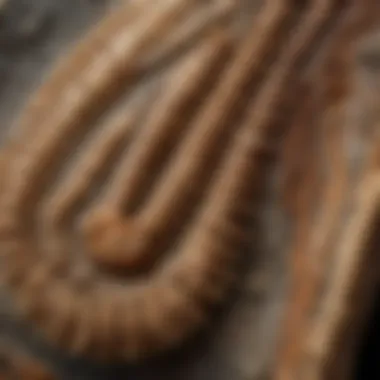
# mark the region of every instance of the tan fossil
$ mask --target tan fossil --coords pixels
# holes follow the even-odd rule
[[[139,360],[175,347],[204,325],[211,315],[212,306],[222,302],[239,273],[237,267],[242,248],[250,239],[249,223],[262,179],[263,159],[272,151],[274,136],[288,124],[284,106],[295,106],[300,99],[294,92],[309,65],[310,57],[318,52],[325,27],[339,19],[346,6],[341,0],[310,0],[300,4],[291,0],[273,0],[265,2],[257,17],[253,16],[246,28],[237,28],[234,18],[245,2],[218,0],[211,1],[189,0],[153,1],[144,0],[125,5],[104,19],[62,62],[30,100],[3,149],[3,172],[0,197],[0,248],[3,261],[3,274],[21,312],[36,323],[51,341],[70,352],[111,359]]]
[[[378,278],[380,260],[376,257],[380,198],[378,155],[380,151],[378,128],[379,93],[368,88],[367,79],[362,76],[357,59],[358,50],[363,43],[363,38],[380,26],[380,4],[372,1],[352,1],[326,48],[322,64],[304,80],[304,99],[289,135],[282,165],[288,173],[286,191],[286,202],[296,220],[293,244],[290,251],[292,276],[291,295],[288,301],[284,333],[281,339],[275,375],[275,380],[335,380],[352,378],[362,330],[367,317]]]

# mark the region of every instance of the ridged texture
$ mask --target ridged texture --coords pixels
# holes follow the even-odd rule
[[[350,379],[354,366],[362,326],[372,299],[379,263],[375,252],[379,246],[375,237],[379,219],[379,207],[378,166],[374,171],[374,164],[379,151],[377,126],[378,120],[379,94],[357,86],[369,79],[360,76],[362,68],[355,55],[365,35],[380,24],[380,9],[377,1],[348,1],[344,14],[331,36],[324,53],[317,61],[316,68],[304,81],[304,101],[288,135],[282,163],[288,174],[284,190],[287,207],[295,219],[296,223],[291,250],[291,296],[288,302],[284,332],[280,346],[275,380],[330,380]],[[369,152],[373,150],[372,157],[368,163]]]
[[[222,301],[238,274],[236,264],[250,238],[249,222],[262,180],[263,159],[272,149],[274,137],[283,131],[288,119],[283,107],[297,104],[299,96],[288,96],[297,89],[311,55],[318,51],[321,35],[328,25],[339,18],[346,3],[338,0],[307,1],[277,0],[266,1],[247,29],[239,33],[232,27],[235,15],[244,2],[176,0],[133,2],[106,18],[53,73],[27,106],[8,143],[0,201],[0,247],[4,261],[4,276],[22,312],[35,322],[53,342],[71,352],[110,359],[139,360],[175,347],[200,328],[210,316],[211,307]],[[208,11],[208,23],[201,22]],[[124,97],[124,104],[117,106]]]

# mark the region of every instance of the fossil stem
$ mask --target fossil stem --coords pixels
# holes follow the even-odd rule
[[[69,88],[77,84],[71,78],[77,78],[76,74],[79,72],[82,76],[88,66],[99,54],[102,55],[105,47],[109,42],[108,38],[118,34],[126,29],[131,30],[139,18],[142,13],[143,9],[142,5],[152,0],[136,0],[128,2],[128,4],[120,7],[117,12],[113,12],[101,22],[99,24],[92,33],[87,36],[76,45],[73,52],[62,58],[62,60],[49,76],[47,81],[38,90],[31,100],[26,106],[23,116],[17,121],[17,125],[12,132],[15,132],[16,142],[22,135],[24,141],[35,137],[36,131],[40,128],[40,124],[55,110],[55,105],[62,100],[62,97]],[[27,132],[27,138],[24,137]],[[56,89],[60,89],[59,93]]]
[[[90,216],[85,225],[85,232],[88,239],[89,250],[95,260],[107,265],[120,267],[133,265],[138,260],[144,260],[147,255],[155,255],[159,253],[154,251],[155,240],[162,234],[162,230],[171,230],[173,225],[181,222],[182,216],[194,204],[194,192],[205,185],[211,164],[215,167],[215,162],[222,153],[220,147],[234,131],[230,126],[226,128],[226,119],[230,118],[241,97],[243,89],[248,83],[257,81],[267,57],[278,46],[275,41],[287,20],[289,15],[286,2],[279,1],[266,6],[262,16],[239,48],[237,56],[228,69],[223,79],[216,88],[199,115],[191,124],[190,132],[180,144],[180,148],[171,160],[168,168],[164,173],[153,194],[136,217],[124,218],[111,208],[111,213],[98,212]],[[134,191],[133,175],[138,181],[141,155],[130,171],[127,185]],[[151,145],[146,148],[145,157],[149,158],[160,146],[151,138]],[[126,188],[117,181],[110,189],[111,194]],[[110,209],[108,200],[102,207]],[[125,201],[129,201],[125,194],[121,194]],[[115,199],[121,199],[119,194]],[[144,241],[139,237],[144,235]],[[152,129],[151,135],[156,132]],[[167,126],[163,126],[170,132]]]
[[[172,0],[165,3],[164,9],[148,15],[138,30],[138,37],[131,38],[130,30],[117,36],[107,48],[105,53],[96,58],[87,69],[76,85],[68,89],[63,100],[50,118],[44,121],[43,125],[50,125],[49,129],[41,127],[35,141],[24,147],[25,152],[20,152],[19,157],[15,157],[15,175],[14,182],[17,191],[10,193],[10,199],[5,200],[9,208],[17,207],[18,211],[15,215],[21,216],[29,203],[42,193],[43,185],[54,170],[55,165],[70,144],[74,137],[84,133],[99,114],[104,111],[105,106],[111,102],[136,79],[140,73],[138,62],[142,52],[159,39],[186,9],[193,1],[185,2],[185,6],[182,0]]]
[[[150,54],[143,60],[143,65],[150,67],[154,65],[154,62],[163,62],[166,58],[178,53],[178,51],[186,45],[202,39],[204,35],[209,33],[211,29],[214,29],[216,24],[221,24],[225,21],[231,19],[234,14],[234,9],[236,5],[235,1],[225,0],[227,1],[218,1],[206,11],[203,7],[196,11],[194,15],[190,15],[188,19],[186,19],[176,32],[168,36],[168,39],[165,44],[159,46]]]
[[[261,16],[237,50],[236,55],[218,75],[216,87],[212,86],[203,106],[194,106],[190,99],[206,92],[204,81],[212,61],[217,63],[229,46],[223,34],[214,36],[195,53],[199,60],[191,69],[193,82],[179,89],[175,83],[157,103],[163,108],[155,108],[145,127],[130,144],[129,161],[122,161],[98,206],[91,209],[84,221],[84,230],[75,231],[87,246],[86,252],[97,263],[125,268],[146,253],[153,256],[164,251],[170,256],[142,278],[126,278],[126,286],[112,277],[96,271],[96,282],[89,281],[78,284],[69,270],[62,273],[51,267],[50,254],[39,246],[49,239],[36,228],[30,236],[5,236],[3,228],[1,246],[13,262],[24,264],[17,272],[10,269],[17,279],[11,284],[27,315],[37,323],[57,343],[73,352],[138,360],[169,349],[182,342],[203,325],[216,302],[220,301],[234,280],[240,247],[250,239],[250,231],[240,225],[241,213],[257,202],[254,192],[263,183],[261,155],[272,142],[273,135],[287,120],[277,121],[277,116],[303,72],[326,24],[342,8],[339,0],[316,0],[305,3],[299,19],[298,1],[268,1]],[[99,99],[103,110],[104,103],[100,93],[121,79],[118,73],[112,72],[88,92],[89,96],[68,109],[69,115],[49,117],[27,153],[21,156],[30,163],[19,173],[12,173],[3,193],[2,211],[7,210],[6,217],[15,216],[17,227],[25,227],[31,191],[44,200],[43,187],[39,182],[46,170],[53,171],[64,158],[62,143],[78,127],[84,135],[96,117],[91,114]],[[53,200],[59,211],[45,214],[57,223],[53,227],[58,235],[63,231],[60,222],[71,210],[71,201],[67,203],[63,194],[56,187],[47,204]],[[153,42],[157,30],[153,25],[128,50],[132,71],[137,73],[141,49]],[[123,206],[128,204],[145,182],[145,175],[157,175],[157,180],[149,193],[142,190],[142,200],[131,214],[124,213]],[[100,145],[97,167],[105,163],[109,137],[114,142],[111,131]],[[180,109],[190,104],[194,113],[193,119],[185,128]],[[81,199],[83,185],[65,187],[71,200]],[[171,152],[161,152],[159,137],[170,142],[175,131]],[[157,247],[151,243],[152,236],[166,239],[169,247]],[[88,161],[83,158],[84,165],[64,178],[78,179]],[[96,136],[81,157],[88,157],[96,145]],[[177,14],[173,9],[159,21],[165,24]],[[114,54],[110,59],[115,70],[121,62]],[[17,158],[12,170],[23,169]],[[95,214],[108,208],[109,215]],[[94,174],[86,171],[87,179],[92,180]],[[297,20],[294,32],[289,22]],[[251,85],[253,94],[245,94]],[[79,90],[84,85],[80,76]],[[95,71],[84,73],[93,77]],[[187,69],[187,59],[181,70]],[[177,89],[178,99],[172,94]],[[153,173],[157,167],[163,170]],[[184,136],[178,134],[185,129]]]
[[[271,123],[273,119],[273,110],[278,109],[289,87],[292,76],[298,64],[309,52],[314,40],[329,17],[331,1],[325,0],[316,1],[307,13],[299,28],[299,32],[292,38],[283,55],[275,66],[259,97],[251,104],[250,111],[242,127],[233,140],[233,144],[206,200],[199,216],[194,222],[194,229],[184,244],[184,252],[178,255],[178,273],[187,268],[192,267],[191,263],[209,263],[209,270],[212,270],[213,259],[219,257],[211,248],[216,239],[215,235],[220,236],[228,236],[229,222],[242,206],[248,206],[249,200],[253,196],[245,189],[249,185],[247,178],[254,182],[259,180],[258,176],[260,167],[258,157],[265,150],[271,130]],[[209,249],[195,249],[197,241],[202,241]],[[179,279],[183,278],[191,282],[191,276],[178,275]],[[236,251],[232,249],[228,253],[232,254]],[[188,265],[184,265],[184,261],[188,261]],[[192,293],[199,293],[200,289]],[[217,233],[210,233],[210,230]]]
[[[299,64],[311,50],[315,38],[330,16],[332,1],[316,1],[306,15],[299,28],[273,72],[254,105],[254,109],[233,140],[232,146],[206,200],[193,225],[178,248],[178,255],[151,279],[145,291],[137,292],[130,300],[140,307],[134,316],[130,313],[124,325],[124,331],[133,333],[134,339],[125,339],[124,355],[139,357],[154,341],[170,346],[180,340],[197,326],[202,320],[201,316],[205,306],[204,297],[208,295],[208,301],[213,302],[223,294],[231,272],[231,261],[236,258],[235,239],[230,240],[230,244],[219,244],[218,238],[229,234],[224,227],[229,227],[236,205],[240,211],[240,202],[247,203],[248,199],[239,199],[245,192],[248,177],[252,181],[258,180],[257,176],[258,163],[255,158],[265,144],[270,123],[270,115],[278,106],[288,88],[289,80]],[[143,338],[143,331],[147,331],[155,331],[151,341]],[[134,310],[130,303],[124,310]],[[141,340],[137,339],[140,330]]]

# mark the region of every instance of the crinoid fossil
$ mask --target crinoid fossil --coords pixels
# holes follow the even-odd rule
[[[51,341],[70,352],[106,359],[140,360],[175,347],[204,325],[211,315],[212,306],[222,302],[239,273],[237,264],[243,248],[251,239],[249,223],[262,181],[263,166],[287,120],[285,106],[297,104],[298,96],[289,96],[308,66],[309,58],[319,50],[321,36],[340,16],[347,3],[340,0],[268,0],[249,19],[241,16],[249,1],[146,0],[128,3],[104,19],[59,66],[31,99],[5,144],[0,199],[0,249],[3,260],[2,273],[20,311],[37,325]]]
[[[283,164],[288,173],[286,191],[286,202],[298,222],[291,251],[292,263],[292,288],[288,308],[284,334],[275,378],[279,380],[330,380],[351,379],[363,324],[368,314],[379,272],[378,237],[380,188],[379,183],[379,93],[374,78],[368,78],[359,52],[368,44],[365,40],[380,24],[380,4],[373,1],[352,1],[329,42],[317,70],[305,77],[305,93],[304,102],[288,136]]]

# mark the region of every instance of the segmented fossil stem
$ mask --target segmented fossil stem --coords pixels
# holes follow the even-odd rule
[[[225,0],[210,4],[209,9],[206,10],[202,8],[196,11],[194,15],[190,15],[183,23],[176,32],[169,35],[166,43],[161,45],[144,59],[144,65],[149,67],[154,66],[154,62],[162,62],[165,57],[169,57],[176,53],[187,44],[200,40],[204,35],[209,33],[211,29],[215,29],[215,24],[221,24],[232,18],[235,13],[233,12],[236,7],[235,1]]]
[[[184,250],[179,257],[183,260],[189,260],[187,266],[178,261],[178,281],[187,281],[192,282],[191,276],[184,276],[182,271],[193,267],[192,262],[203,267],[198,269],[213,271],[214,259],[223,256],[219,251],[216,255],[212,248],[217,240],[215,236],[228,236],[229,231],[235,231],[229,223],[237,209],[241,210],[240,200],[244,204],[243,196],[250,196],[244,190],[247,185],[246,178],[250,178],[254,181],[259,172],[257,157],[265,149],[273,110],[276,110],[287,88],[289,78],[299,62],[308,52],[318,32],[330,16],[327,11],[332,3],[327,1],[317,1],[305,17],[299,29],[291,41],[279,63],[275,67],[257,100],[253,102],[251,110],[241,130],[236,134],[232,147],[220,172],[220,177],[216,182],[205,202],[200,219],[196,220],[193,234],[189,234],[189,238],[184,246]],[[198,283],[199,289],[189,288],[186,293],[202,293],[202,289],[218,285],[214,278],[213,284]],[[199,239],[207,248],[195,249],[195,244]],[[225,253],[233,254],[234,250]],[[194,268],[194,273],[198,272]]]
[[[227,45],[228,39],[222,32],[212,33],[212,34],[190,57],[185,60],[184,67],[180,67],[169,79],[169,86],[163,98],[157,101],[138,135],[136,140],[126,153],[124,158],[120,163],[109,186],[109,190],[105,193],[104,207],[113,208],[127,207],[135,203],[136,193],[141,192],[141,188],[144,188],[144,180],[153,174],[161,164],[160,159],[164,156],[163,147],[170,148],[176,140],[188,127],[185,123],[186,119],[184,115],[193,105],[198,96],[204,96],[206,91],[210,91],[210,84],[214,83],[207,78],[216,76],[211,71],[220,71],[221,60],[226,60],[228,51],[232,47]],[[141,167],[148,168],[142,172]],[[184,124],[178,128],[179,123]]]
[[[119,193],[120,189],[124,190],[121,195],[124,201],[128,202],[125,192],[125,186],[121,186],[118,179],[110,188],[110,192],[101,206],[101,211],[92,213],[85,221],[84,228],[88,238],[89,250],[103,264],[122,266],[128,265],[137,256],[143,257],[151,250],[157,236],[170,229],[173,224],[181,221],[181,210],[192,205],[192,193],[201,187],[208,176],[207,163],[215,161],[215,156],[220,155],[220,146],[232,131],[225,123],[233,111],[236,103],[240,100],[242,91],[247,82],[258,80],[257,76],[260,72],[267,56],[276,46],[272,41],[283,27],[289,13],[285,2],[279,1],[267,6],[258,22],[238,49],[238,53],[227,72],[200,114],[192,124],[190,131],[171,160],[152,197],[148,200],[137,217],[124,220],[110,206],[109,198],[114,198],[115,191]],[[134,191],[133,176],[141,177],[139,168],[140,156],[132,168],[128,180],[132,182],[131,191]],[[138,248],[137,253],[133,252],[135,239]],[[158,150],[157,144],[153,144],[150,149]],[[153,154],[147,148],[147,158]],[[104,209],[108,209],[112,212],[104,213]],[[125,177],[117,173],[117,178]],[[144,242],[140,237],[142,233],[144,237]],[[126,248],[120,251],[120,247]]]
[[[327,147],[327,151],[320,154],[323,158],[328,157],[327,184],[323,184],[323,195],[320,201],[314,196],[319,193],[316,189],[309,191],[308,207],[317,207],[319,219],[315,228],[316,219],[310,220],[311,226],[303,238],[304,243],[299,251],[299,269],[294,279],[292,299],[289,303],[288,320],[284,345],[280,351],[280,361],[275,375],[275,379],[327,379],[346,378],[337,367],[345,352],[350,351],[351,337],[347,329],[345,342],[335,346],[331,341],[320,350],[309,349],[306,342],[315,338],[316,345],[320,348],[319,342],[323,339],[321,328],[314,336],[313,326],[320,323],[326,299],[330,291],[330,281],[335,278],[334,269],[339,251],[335,246],[337,237],[343,239],[339,233],[344,224],[343,220],[348,218],[343,206],[352,208],[350,184],[347,180],[348,166],[344,163],[348,159],[344,151],[348,126],[342,124],[343,104],[348,92],[350,73],[348,64],[350,48],[365,27],[371,24],[369,14],[374,11],[374,2],[347,2],[344,16],[333,33],[333,43],[328,49],[328,54],[323,65],[323,79],[317,79],[317,91],[321,91],[321,82],[323,90],[322,94],[326,109],[321,112],[323,126],[314,129],[318,131],[324,130],[323,148]],[[347,369],[350,359],[346,357],[342,366]],[[325,371],[327,361],[331,369],[328,376]],[[349,331],[355,330],[356,323],[351,318],[352,326]],[[304,212],[300,210],[297,220],[303,218]],[[342,325],[337,324],[333,329],[339,330]],[[303,174],[309,178],[309,169]],[[317,183],[325,182],[318,178]],[[312,76],[313,84],[316,79]]]
[[[312,85],[303,80],[297,90],[300,97],[301,101],[292,121],[284,142],[281,153],[281,166],[284,172],[283,179],[283,202],[287,212],[293,217],[297,217],[297,226],[295,226],[296,235],[300,234],[300,238],[306,234],[302,232],[306,227],[306,231],[310,227],[307,220],[311,220],[311,213],[312,209],[311,202],[311,189],[316,190],[315,171],[315,144],[316,137],[313,128],[305,128],[305,125],[312,125],[314,112],[316,112],[313,100],[314,95],[312,89]],[[291,268],[296,271],[298,267],[297,263],[299,259],[298,250],[295,248],[296,258],[294,264],[297,268]],[[293,239],[298,242],[297,236]],[[306,177],[305,173],[309,173]]]
[[[146,186],[140,181],[146,179],[146,172],[150,173],[154,171],[155,166],[162,161],[163,151],[162,147],[157,143],[158,139],[165,147],[165,138],[172,140],[182,130],[174,129],[177,120],[182,118],[187,106],[205,91],[205,86],[209,85],[209,80],[212,76],[211,69],[216,70],[228,51],[227,39],[218,31],[209,36],[204,43],[187,57],[183,63],[171,73],[167,90],[163,98],[158,100],[152,110],[137,139],[124,154],[115,179],[118,183],[117,187],[121,193],[130,190],[123,185],[131,174],[137,174],[137,185],[131,188],[138,193]],[[99,132],[90,143],[90,147],[83,147],[83,158],[76,161],[74,170],[70,172],[68,177],[58,187],[58,191],[47,204],[45,218],[46,225],[56,226],[58,232],[60,227],[59,222],[69,213],[75,211],[74,207],[86,195],[88,187],[93,181],[93,177],[107,164],[107,159],[114,153],[116,144],[124,144],[120,137],[120,133],[125,133],[126,127],[130,133],[136,121],[133,112],[134,104],[131,105],[132,113],[129,120],[117,119],[115,125],[109,125],[104,129],[100,127]],[[143,172],[133,173],[137,164],[139,170],[144,165],[147,169]]]
[[[138,119],[139,109],[137,102],[128,105],[127,110],[124,110],[113,117],[111,121],[108,120],[104,128],[100,127],[98,131],[89,140],[85,145],[83,152],[76,162],[74,171],[70,172],[62,181],[57,191],[47,203],[46,209],[48,214],[47,223],[58,224],[64,220],[66,215],[71,212],[76,203],[80,202],[81,198],[85,196],[89,185],[92,181],[103,168],[108,166],[108,162],[112,153],[118,150],[118,145],[123,145],[132,137],[133,129]]]
[[[83,73],[91,62],[98,56],[103,54],[105,48],[111,39],[126,28],[131,29],[131,25],[138,21],[143,9],[142,5],[152,0],[135,0],[120,8],[117,12],[113,12],[107,17],[105,17],[93,31],[76,45],[72,53],[62,58],[62,60],[49,76],[47,81],[40,87],[25,108],[25,112],[17,122],[17,127],[12,132],[16,134],[16,138],[22,136],[25,141],[25,132],[28,138],[33,138],[35,130],[43,120],[55,110],[55,105],[62,100],[62,96],[70,86],[76,85],[76,81],[71,78],[77,79],[78,73]]]
[[[355,203],[357,211],[345,231],[341,244],[337,248],[337,257],[338,263],[336,273],[332,281],[327,298],[324,302],[323,310],[314,329],[307,340],[307,355],[314,359],[313,366],[308,369],[312,379],[318,379],[322,377],[326,368],[326,363],[329,359],[329,355],[335,356],[334,349],[337,343],[337,335],[344,333],[344,329],[349,328],[349,320],[354,317],[352,306],[352,295],[354,291],[354,285],[364,281],[359,279],[364,275],[363,269],[369,259],[369,255],[377,255],[367,251],[375,248],[370,246],[370,241],[376,232],[378,226],[380,205],[380,179],[377,172],[364,180]],[[378,265],[378,260],[371,259],[373,264]],[[367,250],[364,255],[358,253]]]
[[[53,127],[39,129],[41,136],[35,137],[34,142],[26,145],[24,153],[19,153],[19,157],[15,158],[15,169],[19,175],[18,180],[14,182],[18,190],[5,202],[10,206],[17,204],[21,213],[22,208],[37,194],[41,192],[42,177],[48,178],[48,170],[52,171],[56,163],[74,135],[80,134],[103,109],[99,105],[103,106],[110,102],[139,75],[139,58],[143,51],[157,40],[172,24],[191,3],[178,0],[166,2],[163,10],[152,13],[138,30],[140,35],[136,38],[131,40],[130,31],[118,35],[107,48],[107,54],[102,54],[93,61],[78,81],[75,87],[69,88],[60,104],[51,117],[44,121],[43,125],[53,125]]]
[[[215,90],[214,95],[195,121],[189,135],[175,155],[152,197],[144,209],[140,218],[143,225],[148,221],[161,220],[166,226],[173,215],[169,203],[176,208],[183,206],[190,198],[188,183],[192,183],[194,188],[201,183],[203,173],[208,160],[212,161],[213,153],[217,151],[225,138],[228,139],[230,128],[226,127],[225,120],[230,118],[237,103],[241,98],[241,93],[244,87],[248,83],[257,81],[266,57],[270,54],[272,48],[276,47],[276,36],[287,19],[288,14],[285,10],[284,2],[268,5],[268,15],[264,9],[263,14],[263,19],[258,21],[256,26],[239,48],[239,52],[220,85]],[[203,152],[208,152],[206,157]],[[274,40],[273,45],[269,44]]]
[[[233,216],[237,209],[241,210],[241,204],[249,201],[242,196],[248,196],[246,189],[247,183],[246,179],[250,178],[254,181],[257,174],[258,164],[257,160],[252,158],[260,154],[266,141],[269,117],[262,118],[261,115],[269,115],[269,110],[277,109],[278,104],[273,104],[270,100],[274,94],[276,100],[280,101],[286,90],[287,77],[308,52],[317,33],[324,24],[329,16],[327,12],[328,2],[316,2],[301,24],[298,32],[291,41],[286,52],[272,73],[254,105],[256,111],[250,114],[240,131],[235,136],[228,154],[199,214],[179,249],[180,255],[169,265],[167,271],[163,269],[163,282],[167,281],[186,297],[195,301],[194,307],[198,306],[201,310],[205,295],[210,297],[209,301],[217,299],[222,295],[228,278],[228,268],[235,257],[235,251],[236,237],[229,235],[230,229],[234,225]],[[224,244],[218,244],[218,238],[223,237]],[[220,264],[215,266],[215,260]]]
[[[261,95],[255,102],[255,107],[250,107],[249,117],[257,125],[264,125],[272,120],[272,113],[283,95],[283,89],[291,80],[294,74],[295,66],[305,58],[310,51],[307,47],[315,40],[325,24],[331,17],[331,12],[335,5],[333,1],[329,0],[315,0],[312,4],[303,21],[295,33],[294,39],[281,58],[279,64],[275,66],[274,72],[269,76],[267,85],[263,90]],[[248,136],[253,131],[259,130],[261,134],[261,129],[253,124],[245,128],[245,132]],[[251,139],[247,139],[244,141],[251,141]]]
[[[335,246],[337,237],[342,238],[339,234],[343,222],[342,218],[347,219],[344,209],[347,198],[351,208],[351,190],[348,189],[346,157],[344,157],[344,144],[348,126],[342,124],[342,102],[347,95],[348,79],[347,64],[350,45],[371,22],[369,15],[373,10],[375,2],[351,1],[344,8],[344,16],[333,35],[333,44],[328,47],[328,54],[323,63],[323,78],[318,80],[318,85],[313,84],[317,91],[324,90],[321,94],[327,108],[320,112],[322,125],[315,130],[323,132],[323,148],[327,148],[321,155],[328,158],[327,183],[323,185],[325,189],[322,195],[322,208],[316,198],[318,190],[309,190],[309,207],[315,204],[318,209],[317,227],[309,228],[308,234],[303,237],[303,245],[299,252],[300,269],[294,279],[293,295],[288,312],[289,322],[284,346],[281,350],[280,359],[275,378],[283,380],[289,379],[335,379],[337,376],[327,377],[322,374],[327,360],[339,356],[338,350],[347,350],[342,344],[340,349],[332,344],[327,344],[323,347],[318,343],[323,339],[321,330],[315,335],[311,333],[315,322],[319,325],[325,298],[330,292],[330,282],[327,290],[326,285],[335,274],[327,273],[331,266],[330,262],[335,259],[339,253]],[[308,350],[306,342],[314,339],[320,351]],[[303,174],[309,178],[309,169]],[[300,211],[300,217],[304,216],[304,211]]]
[[[127,146],[129,153],[116,169],[110,184],[106,180],[104,197],[97,198],[93,208],[89,207],[82,226],[73,221],[73,240],[80,240],[79,247],[95,263],[104,265],[83,267],[82,282],[70,267],[62,271],[55,267],[50,255],[49,237],[36,227],[28,234],[9,234],[4,226],[0,224],[0,247],[9,263],[10,278],[9,282],[24,313],[36,321],[52,340],[71,351],[97,356],[138,360],[174,347],[203,325],[208,318],[213,305],[222,300],[235,276],[235,264],[240,246],[249,240],[249,230],[241,225],[241,213],[255,202],[251,189],[261,184],[261,155],[272,142],[272,133],[283,126],[273,122],[294,82],[298,80],[323,28],[337,10],[338,1],[316,0],[309,3],[292,31],[290,24],[298,10],[294,1],[277,0],[266,3],[261,15],[237,49],[234,57],[226,62],[225,71],[219,62],[229,49],[228,34],[212,34],[181,64],[178,72],[191,73],[188,78],[180,79],[181,89],[174,81],[157,102],[142,128]],[[29,146],[19,162],[16,153],[9,156],[15,162],[1,195],[1,214],[11,219],[17,232],[27,224],[27,201],[31,192],[38,193],[43,207],[52,203],[57,209],[45,215],[54,221],[53,231],[59,235],[63,230],[60,222],[82,196],[85,182],[91,182],[95,171],[105,164],[107,154],[116,140],[112,133],[124,134],[124,125],[116,129],[101,124],[105,141],[99,142],[97,134],[84,148],[82,158],[65,173],[63,184],[57,184],[46,204],[44,187],[39,182],[46,170],[53,171],[65,159],[63,146],[77,127],[84,135],[97,118],[91,109],[98,100],[102,110],[106,108],[100,95],[121,78],[116,73],[109,71],[98,85],[80,95],[77,106],[68,108],[69,115],[51,114]],[[101,273],[107,264],[123,269],[131,264],[131,258],[165,252],[169,257],[159,261],[153,270],[142,278],[132,278],[123,286],[122,279]],[[140,53],[158,33],[156,26],[152,25],[128,47],[129,68],[139,72]],[[138,207],[130,213],[122,207],[131,202],[145,182],[145,176],[153,176],[156,181],[137,203]],[[178,8],[173,6],[168,13],[160,13],[159,23],[178,15]],[[89,157],[98,145],[100,155],[94,159],[93,173],[89,171]],[[157,246],[153,237],[165,238],[166,247]],[[110,66],[114,71],[121,62],[113,55]],[[170,142],[169,152],[162,152],[163,141]],[[206,93],[204,105],[193,101]],[[247,100],[247,87],[252,87],[253,95]],[[35,204],[31,214],[38,213],[41,205]],[[183,118],[182,111],[188,107],[191,114]],[[18,173],[23,159],[30,162]],[[64,103],[58,108],[63,111],[68,106]],[[209,76],[213,63],[217,69]],[[79,183],[71,185],[70,177]],[[78,88],[83,86],[82,78]]]
[[[243,127],[236,135],[231,149],[211,191],[205,201],[204,207],[178,250],[179,254],[158,277],[151,285],[151,298],[141,299],[148,306],[151,301],[154,306],[153,299],[171,293],[174,300],[162,297],[164,303],[160,305],[162,311],[159,319],[156,313],[147,313],[145,324],[153,323],[159,338],[166,338],[166,345],[180,340],[184,331],[190,332],[200,320],[190,318],[189,312],[198,308],[199,312],[193,318],[201,316],[205,300],[208,302],[218,300],[223,294],[230,278],[228,269],[235,257],[236,237],[228,234],[231,227],[230,222],[236,206],[240,209],[239,195],[245,194],[246,178],[253,178],[248,174],[255,173],[257,162],[251,157],[259,153],[265,143],[265,130],[268,126],[269,118],[269,109],[273,110],[272,95],[279,101],[286,87],[289,71],[294,70],[298,61],[302,59],[313,39],[328,17],[328,2],[318,2],[311,9],[287,51],[280,63],[266,85],[254,105],[256,110]],[[164,334],[168,325],[177,326],[172,318],[180,319],[183,323],[179,329],[171,328],[171,336]],[[125,327],[126,331],[142,329],[135,317]],[[224,236],[230,244],[218,245],[216,236]],[[141,341],[138,345],[128,349],[129,353],[143,347],[145,341]],[[176,313],[168,306],[177,306]],[[154,321],[149,320],[151,314],[155,315]],[[187,301],[179,304],[181,297]],[[181,309],[185,304],[188,308]],[[216,259],[219,265],[214,265]]]
[[[286,319],[284,331],[281,337],[280,350],[280,364],[276,366],[275,379],[284,379],[283,362],[288,363],[297,345],[297,336],[301,323],[300,313],[306,300],[304,287],[299,286],[300,279],[310,276],[304,269],[309,265],[310,257],[304,253],[308,247],[312,231],[318,200],[317,196],[320,192],[321,175],[319,169],[320,145],[320,131],[316,127],[319,119],[314,116],[319,114],[320,94],[315,91],[314,83],[304,79],[306,89],[306,93],[302,92],[295,119],[291,123],[290,132],[287,137],[289,143],[286,147],[286,157],[281,161],[288,175],[285,184],[286,205],[290,212],[291,216],[295,218],[295,222],[292,246],[290,250],[291,256],[291,261],[289,265],[291,283],[291,297],[288,303],[293,305],[290,312],[286,313]],[[312,65],[311,71],[306,73],[307,78],[319,79],[315,72],[320,67]]]
[[[126,110],[121,110],[112,116],[111,120],[107,119],[104,128],[102,124],[94,135],[87,142],[77,160],[73,171],[69,171],[62,181],[42,205],[42,217],[40,222],[43,223],[45,232],[49,237],[47,240],[54,244],[48,246],[52,251],[56,251],[62,242],[64,238],[63,235],[61,240],[56,240],[61,234],[63,226],[74,213],[77,209],[79,204],[85,199],[88,189],[105,170],[107,170],[115,155],[122,150],[125,144],[132,138],[133,132],[142,109],[141,99],[137,99],[129,104]]]
[[[128,1],[126,5],[121,6],[115,11],[103,18],[94,31],[80,41],[72,53],[65,57],[49,76],[46,81],[27,105],[25,112],[26,117],[22,117],[18,122],[14,132],[16,138],[25,132],[29,132],[28,139],[34,138],[36,128],[41,123],[55,110],[55,106],[60,102],[68,89],[77,85],[78,74],[83,75],[87,69],[89,64],[100,56],[109,54],[108,47],[110,41],[125,35],[129,39],[133,39],[136,32],[136,27],[146,22],[142,18],[157,11],[158,3],[151,0]],[[174,32],[168,36],[168,41],[159,44],[159,48],[149,55],[141,62],[147,70],[171,55],[188,41],[202,35],[212,26],[215,21],[223,20],[229,13],[234,3],[227,0],[213,5],[209,11],[202,10],[196,17],[190,17],[178,31]],[[77,80],[72,80],[73,76]]]

